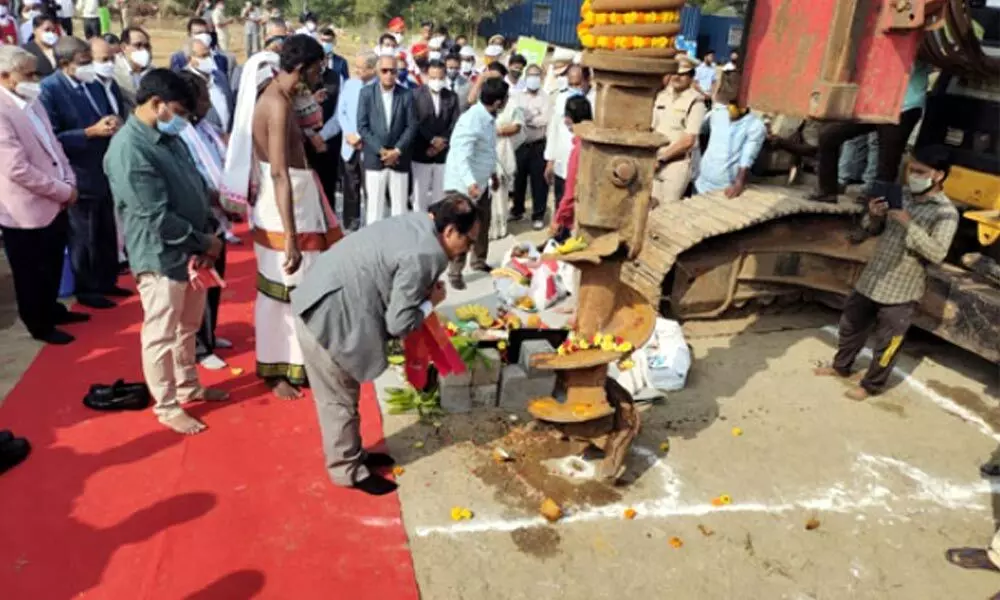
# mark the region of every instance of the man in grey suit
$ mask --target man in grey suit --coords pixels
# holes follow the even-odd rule
[[[384,199],[388,190],[394,217],[406,212],[409,193],[409,177],[413,143],[418,133],[419,123],[414,109],[412,93],[396,83],[397,71],[395,58],[391,56],[381,56],[377,64],[378,83],[363,87],[359,95],[357,123],[358,131],[363,143],[363,164],[365,172],[365,187],[368,198],[367,215],[367,224],[371,225],[385,216]]]
[[[367,453],[362,446],[358,408],[360,382],[376,379],[387,367],[385,348],[390,338],[402,338],[414,331],[445,297],[444,285],[438,281],[450,260],[467,252],[480,227],[473,205],[467,197],[454,192],[430,207],[430,214],[415,212],[373,223],[348,236],[319,256],[290,296],[296,329],[305,359],[305,366],[317,409],[328,473],[336,486],[357,488],[374,496],[389,493],[397,486],[371,469],[391,466],[395,461],[387,454]]]

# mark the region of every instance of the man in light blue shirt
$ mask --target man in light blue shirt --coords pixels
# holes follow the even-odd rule
[[[715,53],[710,50],[703,56],[703,62],[696,67],[694,79],[695,88],[707,98],[711,97],[712,91],[717,75],[716,70]]]
[[[711,131],[707,148],[700,163],[699,174],[695,182],[696,193],[704,193],[723,190],[728,198],[740,196],[746,185],[750,169],[758,156],[767,136],[767,130],[762,120],[747,109],[739,105],[737,99],[738,75],[724,75],[716,95],[716,102],[708,116]]]
[[[335,118],[343,136],[341,151],[343,182],[343,205],[342,212],[343,226],[345,230],[356,231],[361,225],[361,194],[364,175],[361,158],[362,143],[357,124],[358,101],[362,87],[374,80],[375,68],[378,58],[374,52],[366,52],[355,57],[353,68],[354,76],[343,81],[339,95]]]
[[[494,179],[494,172],[497,161],[496,144],[496,117],[503,109],[508,99],[509,86],[496,71],[488,70],[481,75],[484,79],[481,85],[479,101],[460,116],[453,131],[444,171],[444,190],[458,192],[466,195],[476,204],[480,222],[479,233],[473,243],[473,256],[469,266],[475,270],[488,272],[492,269],[487,264],[489,226],[491,217],[491,199],[489,190]],[[449,281],[454,289],[465,289],[462,271],[466,262],[466,253],[452,260],[449,266]]]

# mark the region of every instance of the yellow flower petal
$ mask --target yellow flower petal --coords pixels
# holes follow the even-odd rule
[[[235,367],[230,370],[232,375],[237,376],[242,375],[244,372],[244,368]]]
[[[743,430],[739,427],[733,427],[731,431],[733,436],[737,437],[742,436],[743,432]]]
[[[660,443],[659,448],[661,452],[665,452],[669,451],[670,447],[670,445],[669,441],[664,441]]]
[[[405,471],[404,467],[397,465],[393,467],[392,471],[393,475],[398,476],[402,475]]]

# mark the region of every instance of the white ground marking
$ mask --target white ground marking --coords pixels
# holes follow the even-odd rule
[[[980,432],[994,440],[1000,442],[1000,435],[977,414],[929,388],[923,383],[897,367],[893,367],[893,374],[903,380],[906,385],[919,394],[947,411],[976,426]],[[828,325],[821,328],[822,332],[835,338],[839,337],[837,326]],[[868,348],[864,348],[859,356],[868,360],[872,360],[872,351]]]
[[[987,497],[992,493],[1000,493],[1000,483],[993,484],[983,481],[963,484],[935,477],[910,464],[893,458],[859,453],[852,468],[855,478],[850,487],[840,481],[816,493],[793,501],[774,504],[755,502],[741,502],[719,507],[706,503],[687,504],[678,502],[682,485],[673,468],[664,462],[652,450],[635,446],[632,452],[651,461],[663,478],[664,496],[632,504],[618,503],[600,507],[590,507],[570,513],[559,523],[572,523],[614,519],[620,520],[626,507],[637,511],[637,518],[697,517],[712,513],[761,513],[778,514],[800,510],[808,510],[838,513],[851,513],[869,509],[883,510],[887,519],[907,520],[907,514],[926,510],[928,504],[938,508],[985,511],[991,509]],[[541,516],[516,519],[493,518],[477,515],[475,519],[451,524],[415,527],[414,534],[419,537],[441,534],[450,535],[487,532],[505,532],[544,525],[546,521]],[[893,490],[887,486],[895,482],[899,489]]]

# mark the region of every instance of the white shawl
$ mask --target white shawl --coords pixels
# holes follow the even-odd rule
[[[239,85],[232,131],[225,159],[224,173],[220,192],[223,197],[230,201],[246,205],[251,195],[251,186],[254,182],[255,162],[253,154],[253,115],[259,91],[277,72],[279,63],[279,54],[269,51],[260,51],[254,55],[244,64]]]

